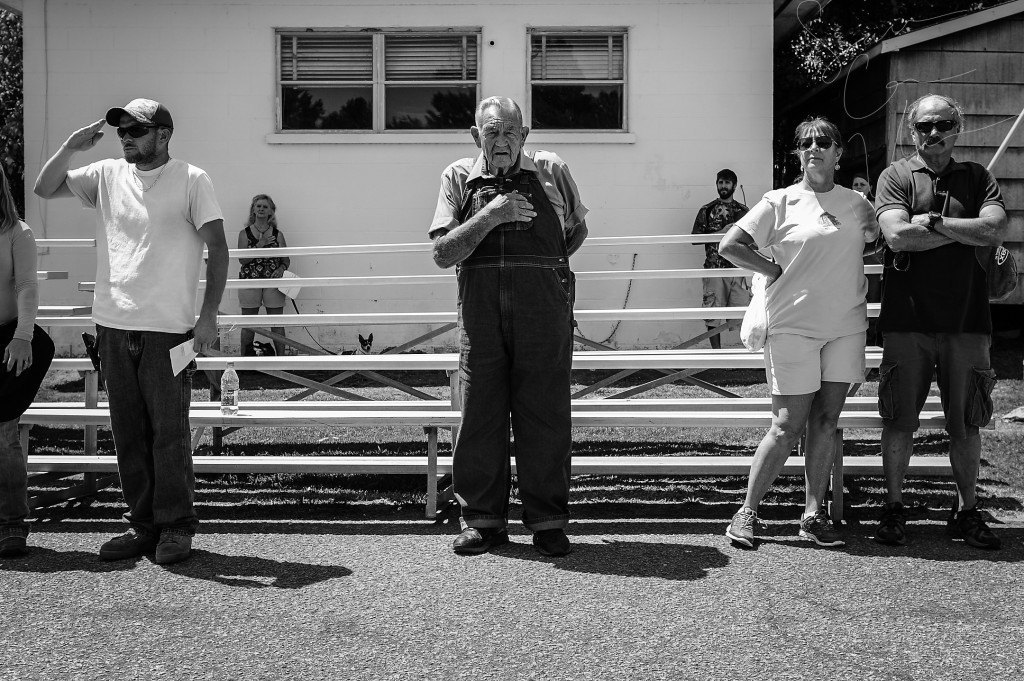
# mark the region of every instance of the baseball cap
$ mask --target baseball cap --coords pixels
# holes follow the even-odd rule
[[[108,110],[105,117],[108,124],[115,127],[119,126],[121,115],[127,114],[140,123],[157,125],[173,129],[173,122],[169,110],[163,105],[153,100],[144,98],[136,98],[123,107],[115,107]]]

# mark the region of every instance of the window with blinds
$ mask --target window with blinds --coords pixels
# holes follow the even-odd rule
[[[328,32],[278,31],[280,112],[279,130],[361,131],[466,129],[473,124],[473,113],[478,97],[479,30],[455,31],[366,30],[362,31]]]
[[[541,130],[626,130],[625,94],[626,80],[626,51],[627,33],[625,29],[582,30],[570,32],[534,29],[530,32],[530,74],[531,98],[530,108],[531,128]]]

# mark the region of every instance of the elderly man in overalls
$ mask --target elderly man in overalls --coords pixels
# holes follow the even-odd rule
[[[567,535],[571,437],[570,382],[572,346],[574,279],[567,260],[586,239],[585,208],[566,164],[555,153],[522,151],[529,129],[523,125],[521,110],[512,99],[491,97],[479,103],[471,133],[482,153],[476,158],[463,158],[444,169],[431,233],[434,260],[442,269],[457,265],[462,420],[454,450],[453,485],[462,513],[462,532],[452,546],[457,554],[478,554],[508,542],[507,515],[511,480],[509,426],[515,436],[515,453],[524,525],[533,532],[533,544],[543,556],[562,556],[572,551]]]

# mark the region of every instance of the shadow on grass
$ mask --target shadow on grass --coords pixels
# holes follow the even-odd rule
[[[252,556],[226,555],[204,550],[196,549],[188,560],[163,567],[167,571],[180,576],[214,582],[227,586],[254,589],[270,588],[299,589],[333,579],[350,576],[353,572],[345,567],[333,565],[322,565],[273,560]]]
[[[683,581],[694,581],[707,577],[712,569],[725,568],[731,559],[720,550],[711,547],[669,543],[604,540],[598,543],[575,543],[571,555],[559,558],[546,557],[539,555],[530,543],[512,543],[491,551],[496,555],[521,560],[549,563],[558,569],[572,572],[642,578],[654,578]]]
[[[948,563],[961,562],[1018,563],[1024,561],[1024,528],[1000,528],[997,523],[991,526],[1001,540],[1003,548],[999,550],[989,550],[972,547],[961,540],[951,538],[947,533],[944,523],[927,525],[912,522],[907,525],[907,544],[903,546],[887,546],[874,541],[873,527],[854,528],[848,533],[852,539],[843,550],[852,556],[891,558],[904,558]]]

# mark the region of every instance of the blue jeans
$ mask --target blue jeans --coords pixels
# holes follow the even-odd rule
[[[0,421],[0,539],[11,535],[28,536],[28,525],[25,521],[29,512],[27,497],[27,456],[20,443],[18,420]]]
[[[194,506],[195,481],[190,444],[189,412],[194,362],[176,376],[172,375],[169,350],[192,337],[191,332],[181,333],[123,330],[97,326],[97,345],[111,413],[111,423],[123,495],[130,511],[124,515],[136,532],[154,535],[165,529],[192,535],[199,525]]]

